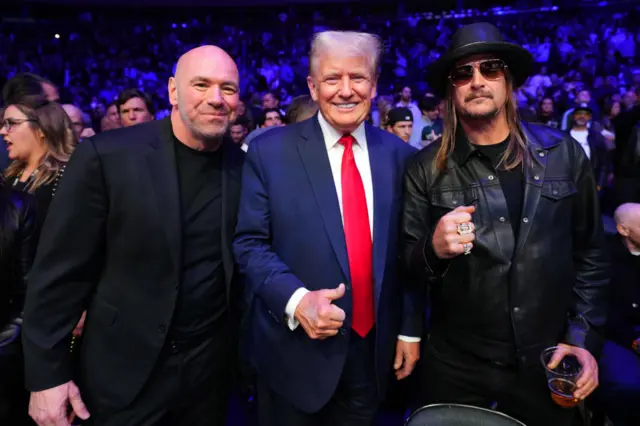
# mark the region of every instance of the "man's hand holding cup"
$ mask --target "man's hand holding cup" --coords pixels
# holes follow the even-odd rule
[[[472,221],[472,215],[475,211],[475,206],[461,206],[443,216],[438,223],[433,234],[432,242],[434,251],[438,258],[443,259],[450,259],[462,254],[466,255],[470,254],[475,238],[475,227]]]

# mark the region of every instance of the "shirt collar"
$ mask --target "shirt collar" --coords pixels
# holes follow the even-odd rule
[[[330,125],[320,111],[317,116],[326,145],[327,151],[334,147],[339,141],[343,134]],[[367,147],[366,135],[364,121],[351,134],[355,139],[360,148],[366,151]]]

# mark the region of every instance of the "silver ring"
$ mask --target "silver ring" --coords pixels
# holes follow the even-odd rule
[[[457,231],[459,235],[462,235],[471,234],[472,232],[471,224],[469,223],[461,223],[457,225]]]
[[[471,253],[472,245],[471,243],[464,243],[463,246],[464,251],[464,255],[469,255]]]

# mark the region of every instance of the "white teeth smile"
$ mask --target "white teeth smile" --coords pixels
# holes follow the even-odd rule
[[[341,109],[347,109],[354,108],[356,105],[356,103],[350,103],[348,104],[336,104],[336,108],[337,107]]]

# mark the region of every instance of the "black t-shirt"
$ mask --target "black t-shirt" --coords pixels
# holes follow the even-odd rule
[[[181,207],[182,229],[182,264],[179,295],[172,325],[172,335],[175,340],[186,340],[205,332],[226,312],[226,295],[222,257],[222,190],[221,149],[214,152],[203,152],[191,149],[176,139],[175,149]]]
[[[521,218],[524,195],[524,177],[523,168],[521,164],[512,169],[508,170],[504,167],[502,160],[508,146],[509,138],[500,143],[492,145],[474,145],[481,155],[490,161],[497,174],[508,208],[510,220],[515,237],[517,238]]]

